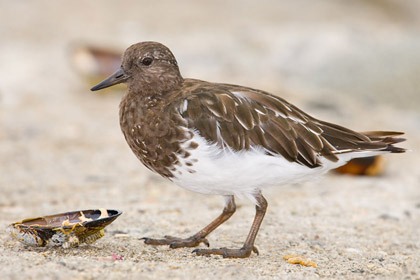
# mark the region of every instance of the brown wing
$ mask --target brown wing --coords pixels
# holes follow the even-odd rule
[[[180,100],[178,110],[187,121],[189,127],[197,130],[202,137],[222,147],[228,146],[237,151],[257,146],[263,147],[268,155],[281,155],[289,161],[298,163],[311,167],[316,167],[322,165],[318,156],[322,156],[332,161],[338,161],[337,154],[347,152],[363,150],[377,150],[386,149],[390,144],[382,141],[383,137],[379,136],[373,141],[366,135],[352,131],[343,127],[318,120],[310,116],[281,98],[253,89],[238,86],[222,84],[212,84],[203,82],[198,86],[196,80],[194,86],[189,90],[189,95]]]

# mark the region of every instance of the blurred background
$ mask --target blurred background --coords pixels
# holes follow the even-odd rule
[[[378,129],[416,131],[420,126],[419,114],[420,110],[420,2],[391,0],[349,1],[324,0],[320,1],[228,1],[179,1],[175,4],[170,1],[97,1],[1,1],[0,16],[0,125],[0,151],[3,162],[1,180],[3,185],[22,185],[20,179],[41,186],[61,180],[77,180],[83,172],[87,177],[90,170],[80,170],[74,167],[72,162],[82,162],[98,176],[113,170],[99,168],[106,160],[118,164],[113,155],[113,149],[127,149],[118,128],[118,105],[124,86],[106,94],[89,92],[90,87],[118,67],[120,54],[130,45],[140,41],[155,40],[167,45],[177,57],[183,76],[217,82],[234,83],[265,90],[281,96],[317,117],[348,126],[360,131]],[[96,50],[112,57],[104,65],[91,54]],[[412,135],[407,145],[415,144],[417,135]]]
[[[405,182],[402,203],[420,208],[418,153],[420,140],[420,1],[379,0],[257,1],[194,1],[190,0],[172,1],[107,1],[103,0],[81,1],[10,1],[0,0],[0,174],[0,220],[4,225],[23,218],[84,208],[113,207],[133,214],[173,203],[173,197],[186,197],[186,202],[193,195],[177,188],[145,169],[130,152],[120,131],[118,120],[118,105],[125,87],[94,94],[89,89],[109,72],[118,67],[118,57],[129,45],[146,40],[158,41],[168,46],[175,54],[183,77],[238,84],[260,89],[279,95],[316,117],[347,126],[356,130],[388,130],[405,131],[409,140],[402,146],[412,149],[410,153],[390,157],[387,174]],[[135,216],[125,215],[125,223],[139,223]],[[100,62],[103,53],[112,58],[105,63]]]

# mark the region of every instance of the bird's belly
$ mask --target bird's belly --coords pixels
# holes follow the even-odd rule
[[[184,188],[197,192],[207,194],[233,195],[250,197],[258,190],[271,186],[280,185],[287,183],[295,183],[323,173],[336,166],[325,165],[317,168],[312,168],[296,163],[288,161],[280,156],[271,156],[266,154],[263,149],[258,147],[242,151],[234,151],[228,148],[222,149],[216,145],[208,143],[205,139],[196,134],[192,139],[183,144],[186,148],[191,140],[198,143],[197,149],[190,151],[191,155],[188,158],[182,159],[176,167],[172,181]]]

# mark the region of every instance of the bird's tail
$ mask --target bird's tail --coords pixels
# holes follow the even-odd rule
[[[367,132],[362,132],[360,133],[366,136],[373,142],[381,143],[386,144],[386,147],[380,150],[381,151],[387,151],[393,153],[403,153],[407,150],[393,145],[402,142],[406,140],[405,138],[397,137],[402,135],[405,134],[401,132],[387,131],[369,131]]]

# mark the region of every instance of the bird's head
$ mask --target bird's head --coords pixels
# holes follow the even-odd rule
[[[95,91],[121,83],[126,83],[130,91],[140,93],[146,91],[152,94],[164,93],[173,89],[181,83],[183,79],[180,73],[176,59],[170,50],[165,46],[156,42],[141,42],[131,46],[123,53],[122,64],[120,68],[110,76],[90,90]]]

